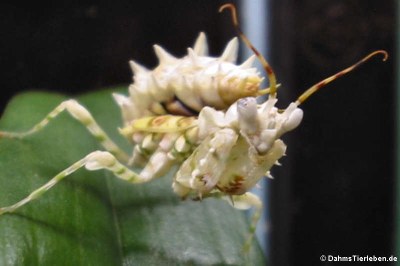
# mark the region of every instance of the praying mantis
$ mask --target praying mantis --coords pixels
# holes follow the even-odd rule
[[[220,11],[227,10],[231,11],[233,23],[242,41],[253,51],[254,55],[241,64],[237,66],[238,38],[231,40],[220,57],[212,57],[207,54],[208,46],[205,33],[200,33],[193,47],[188,49],[188,54],[182,58],[175,58],[158,45],[154,46],[160,64],[152,71],[133,61],[129,62],[134,73],[134,81],[129,87],[129,95],[112,94],[121,111],[123,123],[119,131],[132,145],[132,151],[129,155],[113,141],[97,122],[87,108],[74,99],[64,101],[57,106],[42,120],[25,132],[0,131],[0,138],[9,138],[22,139],[38,133],[62,113],[67,112],[76,120],[80,122],[99,143],[102,149],[91,152],[62,170],[43,185],[15,204],[0,208],[0,215],[14,212],[26,204],[42,196],[62,180],[81,168],[91,171],[104,170],[111,172],[115,177],[133,184],[145,183],[161,177],[171,171],[175,171],[171,189],[182,199],[204,200],[208,198],[216,198],[225,200],[237,209],[255,209],[250,225],[249,235],[244,244],[245,252],[250,248],[258,221],[262,211],[262,204],[259,198],[249,191],[265,176],[270,176],[270,170],[286,153],[286,146],[280,137],[299,126],[304,112],[299,108],[310,96],[329,83],[350,72],[373,57],[381,54],[386,61],[388,55],[383,49],[372,52],[353,65],[317,83],[306,90],[284,109],[276,108],[278,87],[274,71],[266,60],[253,46],[240,29],[235,8],[231,3],[221,6]],[[269,83],[269,88],[260,88],[263,77],[252,65],[255,59],[259,59],[265,70]],[[259,104],[259,96],[268,96],[267,100]],[[131,167],[141,167],[139,173]]]

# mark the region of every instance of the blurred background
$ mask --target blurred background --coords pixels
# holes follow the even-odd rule
[[[322,0],[318,1],[268,0],[251,7],[247,6],[250,1],[229,1],[237,5],[242,23],[249,37],[271,63],[282,86],[279,91],[279,106],[284,108],[307,88],[326,77],[352,64],[376,49],[386,49],[391,57],[384,64],[378,56],[358,69],[327,86],[302,105],[305,115],[301,126],[283,139],[288,145],[287,156],[282,161],[283,166],[272,169],[274,180],[267,180],[264,195],[268,217],[261,227],[267,230],[262,237],[270,265],[326,265],[318,259],[323,255],[345,256],[360,255],[381,256],[400,255],[395,249],[396,205],[396,124],[396,108],[397,100],[395,71],[397,63],[396,20],[400,10],[396,0],[369,1],[357,0]],[[73,95],[131,82],[132,75],[127,62],[132,59],[150,68],[158,65],[151,46],[156,42],[178,57],[185,55],[187,46],[191,46],[200,31],[207,33],[211,55],[219,55],[228,40],[236,35],[229,13],[218,14],[218,7],[228,1],[196,0],[135,1],[130,0],[104,1],[57,2],[42,4],[37,1],[21,4],[0,3],[0,80],[1,84],[0,113],[13,95],[23,91],[37,89]],[[248,49],[242,45],[241,52],[246,53]]]

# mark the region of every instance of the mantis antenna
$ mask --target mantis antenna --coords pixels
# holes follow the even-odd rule
[[[232,17],[232,21],[235,28],[238,33],[239,36],[246,45],[246,46],[252,50],[259,60],[262,65],[268,76],[269,82],[269,88],[258,91],[260,95],[265,95],[263,94],[269,93],[270,97],[271,97],[275,98],[277,89],[276,78],[275,74],[272,68],[266,60],[260,53],[252,44],[250,41],[242,31],[240,27],[238,22],[236,9],[234,5],[229,3],[229,4],[222,5],[219,9],[219,13],[226,9],[230,9]]]
[[[304,92],[297,98],[296,103],[299,105],[306,101],[310,96],[326,85],[340,77],[352,71],[376,55],[380,54],[384,56],[383,61],[386,61],[388,57],[388,53],[384,50],[378,50],[369,54],[359,61],[351,66],[347,68],[342,70],[335,74],[323,80],[312,86]]]

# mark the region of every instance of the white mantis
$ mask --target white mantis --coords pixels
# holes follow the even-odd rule
[[[172,186],[175,193],[182,198],[202,199],[209,197],[223,198],[239,209],[256,208],[251,224],[250,234],[245,243],[245,249],[249,248],[262,208],[262,204],[258,197],[249,192],[270,170],[285,153],[286,146],[280,138],[283,134],[296,128],[301,122],[303,113],[299,106],[312,94],[330,82],[347,73],[377,54],[383,54],[386,61],[387,53],[381,50],[373,52],[355,64],[320,82],[308,89],[284,110],[275,107],[277,100],[277,89],[275,75],[269,65],[241,32],[238,26],[234,5],[221,6],[221,10],[228,8],[232,11],[234,24],[238,30],[241,38],[255,53],[262,63],[267,72],[270,85],[269,89],[259,89],[262,76],[251,66],[254,56],[239,66],[235,64],[237,53],[237,39],[232,40],[219,58],[207,57],[207,46],[205,34],[201,33],[196,41],[193,49],[188,48],[188,56],[178,59],[167,53],[160,46],[154,46],[161,65],[151,71],[134,62],[130,62],[134,73],[134,83],[129,87],[130,96],[113,95],[121,109],[124,124],[120,131],[134,146],[132,154],[128,155],[114,143],[100,127],[87,109],[74,100],[65,100],[29,131],[20,133],[12,132],[0,132],[0,137],[9,138],[22,138],[38,132],[60,113],[66,111],[85,126],[100,143],[104,149],[92,152],[62,171],[45,184],[20,201],[10,206],[0,208],[0,214],[12,212],[42,195],[63,179],[82,167],[90,171],[105,169],[110,171],[117,177],[132,183],[144,183],[165,175],[174,166],[178,166]],[[258,105],[256,96],[269,94],[268,100]],[[139,166],[143,168],[140,173],[134,172],[129,166]]]

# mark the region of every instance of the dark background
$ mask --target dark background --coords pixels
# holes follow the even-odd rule
[[[349,0],[296,1],[273,1],[272,50],[272,63],[283,86],[282,91],[289,88],[288,99],[293,99],[306,88],[325,77],[355,62],[360,58],[376,49],[386,49],[390,54],[390,59],[385,63],[378,57],[321,90],[302,106],[305,114],[302,124],[288,139],[288,148],[283,167],[274,171],[284,174],[272,182],[273,218],[273,241],[271,253],[274,265],[326,265],[319,261],[321,254],[330,255],[350,256],[354,254],[384,256],[394,255],[394,211],[395,101],[394,69],[396,56],[394,49],[395,33],[395,1],[379,1]]]
[[[302,125],[285,139],[288,145],[287,156],[282,162],[284,167],[273,169],[274,180],[267,182],[271,185],[272,239],[269,260],[275,265],[326,265],[318,260],[321,255],[351,256],[355,254],[364,255],[389,256],[394,253],[394,216],[395,88],[394,81],[395,1],[333,0],[312,1],[272,0],[272,21],[267,21],[272,33],[269,41],[272,46],[270,61],[282,86],[280,90],[280,106],[284,107],[309,86],[355,62],[373,50],[384,49],[390,53],[390,59],[383,64],[378,56],[356,71],[334,82],[315,95],[302,106],[305,116]],[[235,33],[228,14],[217,14],[218,7],[227,1],[203,0],[125,1],[80,1],[79,4],[56,2],[43,4],[36,1],[26,4],[0,4],[0,75],[1,89],[0,110],[18,92],[33,89],[61,92],[72,95],[114,85],[130,83],[132,75],[128,65],[128,59],[134,59],[150,68],[158,64],[151,46],[157,42],[175,55],[183,56],[188,46],[192,45],[199,31],[205,31],[209,39],[211,54],[219,54],[226,43]]]

